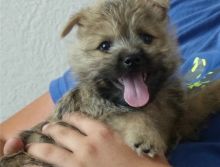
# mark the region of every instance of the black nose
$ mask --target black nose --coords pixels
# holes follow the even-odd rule
[[[137,54],[138,55],[135,54],[133,55],[129,55],[124,58],[123,64],[125,68],[135,68],[141,65],[141,56]]]

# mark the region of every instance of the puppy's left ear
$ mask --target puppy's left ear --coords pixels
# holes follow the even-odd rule
[[[169,7],[169,1],[171,0],[152,0],[154,3],[165,9],[168,9]]]
[[[62,39],[63,38],[68,34],[69,34],[72,29],[75,25],[79,25],[80,27],[80,21],[82,17],[83,16],[81,12],[80,12],[76,14],[71,17],[68,22],[61,34]]]
[[[154,12],[158,14],[160,20],[162,20],[166,19],[168,15],[168,11],[169,7],[170,3],[169,5],[170,0],[151,0],[153,4],[153,10],[156,11]]]

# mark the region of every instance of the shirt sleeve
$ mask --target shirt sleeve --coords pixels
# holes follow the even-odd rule
[[[50,83],[49,90],[51,96],[54,103],[57,103],[62,96],[67,92],[75,87],[76,87],[77,83],[76,77],[74,75],[71,71],[72,70],[69,70],[65,72],[62,76],[57,78]]]

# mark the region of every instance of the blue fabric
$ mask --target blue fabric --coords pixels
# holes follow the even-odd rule
[[[57,103],[62,96],[68,91],[73,88],[77,85],[77,82],[72,73],[71,70],[66,71],[61,77],[60,77],[54,80],[50,83],[49,91],[52,98],[55,104],[56,103]]]
[[[220,0],[171,0],[170,18],[172,23],[176,26],[177,35],[183,60],[183,64],[181,68],[181,71],[185,78],[186,83],[188,84],[189,88],[195,88],[220,78]],[[182,143],[168,156],[170,157],[169,162],[175,167],[215,167],[220,166],[220,114],[217,114],[209,120],[206,128],[202,130],[199,137],[199,141],[194,142],[188,141]]]
[[[183,74],[186,74],[193,65],[195,57],[199,57],[201,59],[207,59],[207,67],[202,71],[202,75],[200,79],[205,77],[207,74],[209,72],[220,68],[220,51],[220,1],[218,0],[171,0],[170,17],[173,24],[176,28],[178,39],[180,45],[181,53],[184,62],[181,69]],[[218,73],[216,77],[216,78],[220,78],[220,73]]]
[[[220,78],[220,0],[171,0],[171,6],[170,13],[171,23],[175,25],[183,61],[183,64],[180,70],[184,77],[187,85],[191,89],[195,89],[212,81]],[[215,114],[208,122],[207,128],[203,129],[200,134],[200,140],[195,142],[189,141],[181,143],[169,156],[170,163],[175,167],[215,167],[220,166],[220,114]],[[55,103],[62,97],[65,92],[74,87],[77,83],[73,78],[73,76],[69,70],[63,76],[51,82],[50,87],[50,93]]]

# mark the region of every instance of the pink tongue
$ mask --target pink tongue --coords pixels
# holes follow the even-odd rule
[[[125,100],[130,106],[135,107],[141,107],[147,104],[149,100],[149,94],[147,85],[144,82],[144,80],[142,75],[140,72],[138,75],[138,73],[134,75],[130,75],[124,76],[122,78],[122,82],[124,86],[124,98]]]

